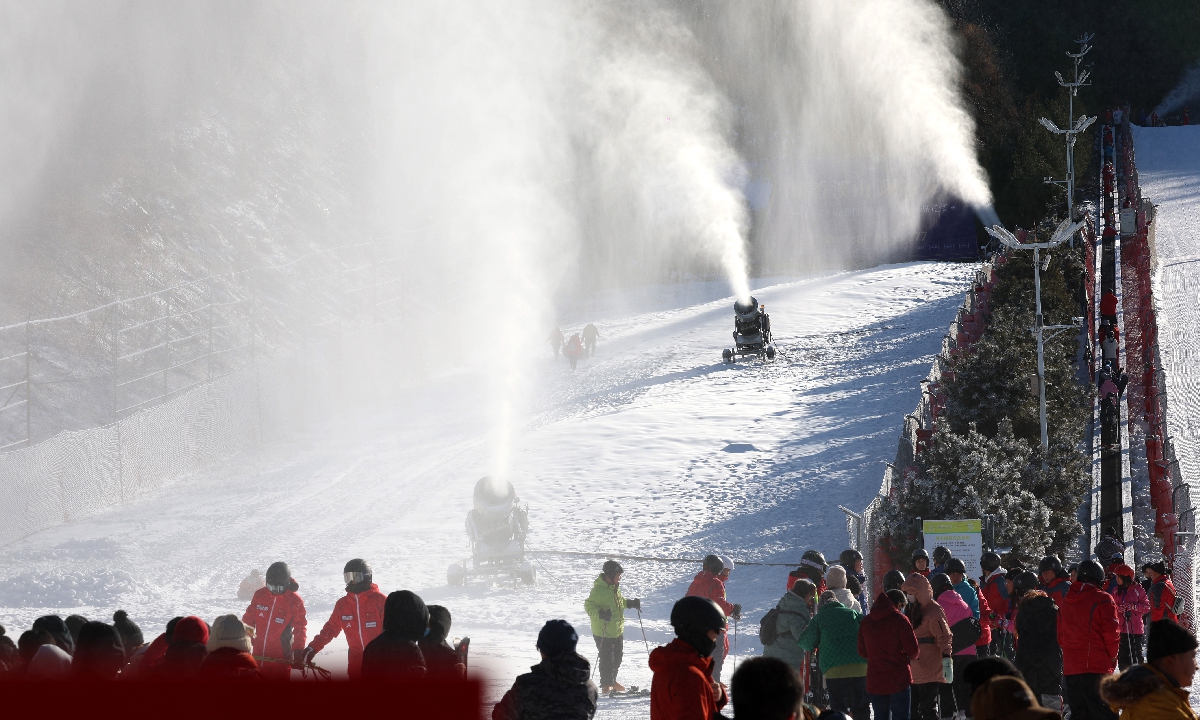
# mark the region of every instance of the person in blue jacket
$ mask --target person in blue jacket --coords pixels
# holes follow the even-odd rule
[[[962,560],[957,558],[950,558],[946,563],[946,573],[950,578],[954,589],[962,598],[972,612],[974,619],[978,620],[980,616],[980,606],[978,596],[975,590],[966,580],[966,568]]]

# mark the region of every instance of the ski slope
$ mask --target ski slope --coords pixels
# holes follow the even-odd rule
[[[1191,485],[1194,502],[1200,502],[1200,336],[1197,332],[1200,327],[1200,126],[1175,126],[1159,128],[1133,128],[1137,168],[1143,196],[1155,204],[1154,236],[1157,266],[1153,279],[1160,337],[1160,351],[1166,377],[1168,434],[1174,445],[1183,479]]]
[[[719,356],[732,331],[732,302],[702,285],[691,289],[708,297],[645,313],[596,319],[602,335],[597,355],[573,372],[543,347],[530,354],[542,379],[536,412],[515,436],[512,481],[530,509],[530,545],[538,554],[538,585],[446,587],[446,567],[469,553],[463,527],[474,484],[485,468],[489,430],[477,408],[482,378],[452,374],[421,385],[387,412],[334,419],[308,436],[245,454],[212,471],[177,482],[155,496],[0,547],[0,624],[23,630],[36,616],[53,611],[106,619],[123,606],[151,639],[173,615],[198,614],[206,619],[245,608],[234,596],[241,577],[280,558],[289,562],[309,610],[309,639],[316,633],[342,592],[341,567],[351,556],[369,559],[381,590],[410,589],[453,612],[452,635],[472,637],[472,669],[487,679],[493,701],[538,657],[534,641],[545,619],[565,617],[581,631],[580,651],[595,661],[595,651],[582,605],[603,560],[557,555],[553,551],[606,552],[689,559],[717,551],[740,561],[797,563],[803,550],[816,546],[833,560],[848,541],[841,505],[861,511],[877,491],[885,460],[893,459],[903,415],[910,411],[976,266],[972,264],[908,263],[771,285],[754,291],[771,314],[779,355],[774,363],[723,365]],[[626,560],[625,595],[643,598],[644,631],[651,647],[670,640],[669,611],[699,568],[694,562]],[[757,654],[757,621],[782,595],[787,567],[741,566],[728,584],[729,600],[743,604],[745,617],[737,631],[737,654]],[[622,683],[647,686],[651,680],[637,615],[628,614]],[[648,701],[604,699],[600,717],[646,717]],[[344,670],[346,645],[339,639],[316,658],[325,667]]]

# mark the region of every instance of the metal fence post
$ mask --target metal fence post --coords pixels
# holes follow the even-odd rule
[[[26,375],[25,379],[26,385],[26,413],[27,429],[26,448],[32,445],[32,436],[31,413],[33,398],[32,393],[31,370],[31,322],[27,320],[26,325],[26,349],[25,353]]]

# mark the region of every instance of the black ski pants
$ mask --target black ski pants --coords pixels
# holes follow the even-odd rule
[[[828,689],[830,708],[849,715],[854,720],[870,720],[870,701],[866,691],[866,678],[864,676],[845,678],[824,678]]]
[[[1067,703],[1070,708],[1072,720],[1117,720],[1117,714],[1112,711],[1107,703],[1101,699],[1099,691],[1099,682],[1106,675],[1094,673],[1066,675],[1064,679]]]
[[[1118,657],[1119,669],[1123,671],[1132,665],[1144,663],[1143,652],[1143,635],[1137,634],[1121,633],[1120,638]]]
[[[594,637],[599,655],[598,661],[601,687],[607,687],[614,684],[623,656],[623,635],[615,638]]]
[[[938,720],[937,706],[939,689],[945,683],[923,683],[911,685],[911,708],[910,717],[914,720]]]

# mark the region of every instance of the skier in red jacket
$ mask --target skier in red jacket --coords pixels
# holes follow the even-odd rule
[[[988,551],[981,556],[980,565],[985,572],[981,579],[982,595],[991,611],[990,626],[993,631],[989,654],[998,655],[1005,644],[1001,633],[1008,631],[1006,621],[1009,614],[1009,595],[1006,571],[1000,564],[1000,557],[997,553]]]
[[[305,644],[307,623],[303,599],[297,594],[298,584],[292,578],[287,564],[281,561],[271,564],[266,574],[266,586],[255,593],[242,619],[244,623],[254,628],[253,654],[260,663],[260,675],[267,679],[289,680],[294,656],[293,648],[302,648]]]
[[[703,569],[695,575],[686,595],[706,598],[716,603],[726,617],[732,617],[736,620],[740,618],[741,605],[729,603],[726,598],[725,583],[732,569],[732,562],[724,560],[716,555],[709,555],[704,558]],[[720,641],[712,656],[714,661],[712,676],[719,683],[725,657],[728,653],[729,646],[727,633],[722,628]]]
[[[1162,560],[1155,563],[1147,564],[1144,568],[1144,572],[1150,579],[1152,584],[1148,593],[1151,605],[1151,622],[1165,619],[1179,621],[1174,611],[1176,592],[1172,580],[1167,574],[1167,568]]]
[[[298,663],[302,666],[307,663],[331,641],[344,631],[348,646],[348,674],[350,679],[357,679],[361,673],[363,648],[383,632],[383,620],[386,597],[372,581],[372,570],[365,560],[357,558],[346,563],[343,574],[346,585],[346,595],[338,600],[329,619],[309,646],[302,653]]]
[[[653,649],[648,660],[652,675],[650,720],[714,719],[727,702],[727,695],[723,687],[712,678],[713,662],[710,658],[726,625],[724,613],[715,602],[706,598],[690,596],[677,601],[669,618],[677,636],[670,644]]]
[[[1059,558],[1055,556],[1047,556],[1039,563],[1038,575],[1041,582],[1038,589],[1044,591],[1060,609],[1064,599],[1070,588],[1071,584]]]
[[[1114,598],[1100,588],[1104,582],[1104,570],[1096,561],[1089,560],[1080,564],[1076,581],[1059,604],[1060,614],[1057,631],[1063,658],[1063,671],[1067,699],[1074,717],[1113,720],[1117,717],[1100,698],[1099,689],[1100,680],[1114,672],[1119,646],[1119,625]]]
[[[1116,314],[1117,316],[1118,300],[1113,292],[1110,291],[1103,293],[1100,304],[1100,313],[1103,320],[1107,320],[1108,324],[1115,325],[1117,321]]]

